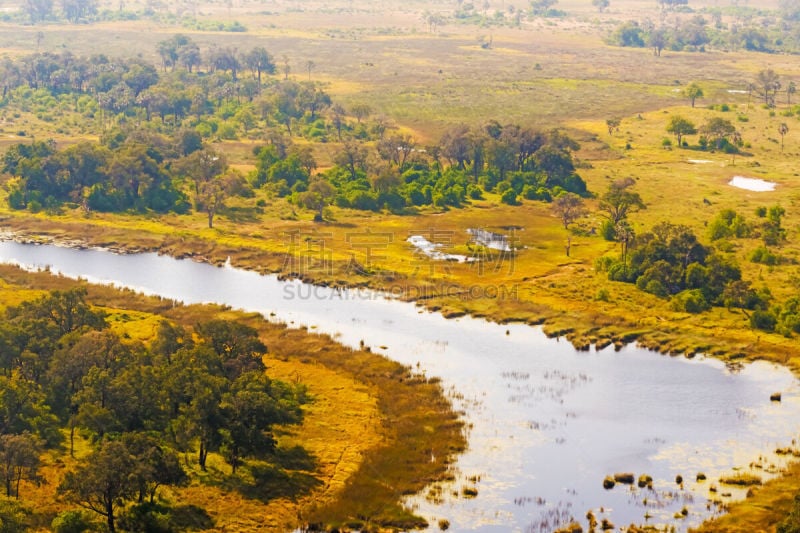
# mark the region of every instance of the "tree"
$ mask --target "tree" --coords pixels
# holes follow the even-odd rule
[[[765,106],[774,107],[777,93],[781,86],[780,79],[777,73],[771,69],[766,69],[759,72],[756,77],[756,85],[761,91],[760,95],[764,100]]]
[[[143,433],[132,432],[123,434],[123,442],[128,451],[136,458],[137,468],[133,474],[138,492],[137,502],[142,503],[147,496],[152,504],[159,486],[168,485],[174,486],[183,484],[189,479],[181,466],[177,456],[151,436]]]
[[[26,431],[21,434],[10,434],[0,435],[0,472],[5,483],[6,496],[19,498],[19,487],[22,480],[40,483],[42,480],[38,474],[42,449],[40,441],[34,436]]]
[[[565,229],[568,229],[569,225],[584,215],[586,211],[583,200],[579,195],[568,192],[559,196],[553,201],[552,208],[553,214],[560,219]],[[568,235],[566,249],[566,255],[569,256],[571,247],[571,235]]]
[[[531,0],[530,2],[532,14],[536,16],[546,16],[552,6],[556,4],[559,0]]]
[[[729,138],[733,136],[736,132],[736,128],[729,120],[718,117],[713,117],[701,128],[701,132],[714,142],[716,148],[719,149],[723,147],[723,145],[727,143]]]
[[[592,0],[592,5],[597,8],[600,13],[601,13],[606,9],[608,8],[610,4],[610,0]]]
[[[367,118],[372,114],[372,109],[369,105],[365,104],[356,104],[351,107],[351,111],[352,115],[356,117],[358,123]]]
[[[569,225],[576,221],[586,213],[586,209],[583,204],[583,198],[574,193],[568,192],[553,200],[553,214],[559,218],[565,229],[569,229]]]
[[[679,115],[673,115],[670,120],[667,126],[666,131],[675,135],[679,147],[683,145],[682,140],[684,135],[693,135],[697,133],[697,130],[694,124],[690,121]]]
[[[321,178],[313,179],[309,184],[308,190],[300,194],[299,200],[302,205],[308,209],[316,211],[314,220],[318,222],[323,221],[323,216],[324,208],[329,205],[335,196],[336,190],[328,181]]]
[[[266,49],[261,47],[254,48],[244,56],[244,63],[257,77],[259,85],[260,87],[262,73],[274,74],[276,69],[272,56],[268,53]]]
[[[606,119],[606,123],[608,131],[611,136],[615,131],[618,132],[620,128],[621,120],[617,118]]]
[[[196,206],[206,212],[209,229],[213,228],[213,220],[218,211],[224,207],[225,200],[229,195],[229,191],[228,184],[222,175],[207,181],[200,183],[197,192],[195,199]]]
[[[666,30],[662,28],[652,29],[648,38],[648,44],[653,50],[654,56],[660,57],[663,49],[668,45],[668,36]]]
[[[223,396],[221,405],[226,421],[223,431],[223,452],[234,473],[244,456],[263,455],[274,451],[275,443],[271,430],[273,425],[299,423],[303,417],[295,391],[284,388],[274,387],[269,379],[261,372],[251,372],[240,375],[231,386],[231,390]]]
[[[22,10],[29,16],[32,23],[37,24],[35,23],[43,21],[51,16],[53,8],[53,0],[25,0]]]
[[[249,326],[237,322],[218,319],[199,324],[195,328],[206,344],[212,348],[221,362],[224,373],[230,379],[236,379],[240,374],[250,371],[264,371],[265,367],[262,360],[263,356],[267,351],[267,347],[259,339],[257,330]]]
[[[95,0],[62,0],[62,9],[67,20],[73,23],[75,23],[85,18],[96,14],[97,10],[97,4]]]
[[[610,184],[606,193],[601,197],[600,204],[600,208],[611,223],[615,226],[627,218],[628,214],[639,209],[643,209],[645,205],[638,193],[630,190],[636,183],[633,178],[626,178],[617,180]]]
[[[358,171],[365,171],[367,159],[367,150],[363,145],[353,141],[347,141],[339,152],[334,157],[334,163],[341,167],[345,168],[349,171],[350,175],[353,180],[357,179]]]
[[[787,104],[791,106],[791,101],[792,95],[796,93],[797,91],[797,86],[795,82],[794,81],[790,81],[787,85],[786,91],[787,93]]]
[[[698,98],[702,98],[704,95],[702,88],[695,82],[691,82],[690,84],[686,86],[682,92],[683,96],[690,99],[692,108],[695,108],[695,103]]]
[[[781,137],[781,149],[783,153],[784,147],[784,138],[785,136],[789,131],[788,125],[785,123],[781,123],[779,127],[778,126],[778,131]]]
[[[106,518],[109,533],[115,533],[115,527],[117,511],[127,501],[134,499],[138,494],[139,485],[135,475],[137,471],[137,461],[121,441],[104,441],[98,450],[94,451],[75,471],[67,473],[58,488],[58,492],[77,504]]]

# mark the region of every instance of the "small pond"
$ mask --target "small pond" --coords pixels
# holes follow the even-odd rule
[[[762,179],[739,176],[734,176],[729,183],[730,186],[755,192],[769,192],[774,191],[777,185],[776,183],[768,181]]]

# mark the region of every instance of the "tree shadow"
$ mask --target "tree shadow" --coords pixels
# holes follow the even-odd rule
[[[280,448],[276,449],[272,458],[275,464],[280,467],[289,470],[312,472],[317,468],[317,463],[316,458],[300,445],[289,448]]]
[[[249,207],[226,207],[220,211],[220,214],[231,221],[236,222],[255,222],[259,220],[259,215],[261,214],[257,208]]]
[[[244,469],[240,470],[241,474],[228,476],[218,481],[218,485],[226,490],[234,491],[245,497],[266,503],[274,499],[283,498],[295,501],[302,496],[307,494],[320,485],[321,481],[308,472],[286,470],[275,465],[264,463],[254,463]]]
[[[210,529],[214,527],[214,523],[211,517],[206,510],[195,505],[180,505],[171,508],[170,511],[172,524],[180,531],[200,531]]]

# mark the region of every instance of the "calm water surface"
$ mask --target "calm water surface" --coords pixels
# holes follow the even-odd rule
[[[439,376],[468,425],[469,450],[457,459],[457,480],[408,499],[408,504],[430,521],[434,530],[439,519],[448,519],[451,531],[546,532],[574,516],[584,524],[587,510],[620,526],[634,523],[673,524],[680,532],[717,512],[708,497],[729,501],[722,493],[741,497],[743,492],[720,485],[716,495],[707,491],[720,475],[753,468],[761,476],[783,463],[771,451],[791,444],[800,427],[798,382],[786,369],[759,362],[735,371],[712,359],[663,356],[634,347],[577,353],[568,342],[545,338],[539,329],[521,325],[499,325],[472,318],[450,320],[403,302],[384,299],[368,291],[336,291],[231,268],[223,268],[151,254],[120,255],[101,250],[78,250],[50,245],[33,245],[0,242],[0,261],[36,268],[48,267],[67,276],[114,284],[189,303],[214,302],[261,313],[275,320],[313,327],[350,346],[367,345],[430,376]],[[602,489],[602,478],[617,471],[651,475],[655,482],[652,490],[617,485],[613,490]],[[477,498],[463,498],[463,488],[477,488]],[[783,392],[783,402],[769,402],[770,393]],[[709,481],[695,482],[697,472],[706,473]],[[686,480],[682,489],[674,481],[679,473]],[[687,518],[673,517],[686,506]]]

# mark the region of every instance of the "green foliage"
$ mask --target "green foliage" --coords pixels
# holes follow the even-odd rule
[[[696,314],[710,309],[710,306],[706,300],[702,291],[698,289],[692,289],[683,291],[674,296],[670,302],[674,310]]]
[[[757,263],[773,266],[778,264],[780,259],[777,255],[771,252],[770,250],[763,246],[760,246],[751,252],[750,259],[752,262]]]
[[[86,511],[80,510],[69,510],[61,513],[52,520],[51,527],[54,533],[83,533],[98,530],[91,517]]]
[[[745,238],[751,235],[752,228],[743,217],[731,209],[725,209],[719,213],[715,219],[708,225],[709,238],[713,241],[728,238]]]
[[[21,533],[29,529],[28,522],[28,517],[31,511],[18,501],[0,498],[0,533]]]
[[[732,258],[715,254],[698,242],[696,237],[688,227],[662,222],[654,227],[651,232],[637,236],[632,244],[628,263],[618,261],[606,266],[610,280],[634,283],[641,290],[662,297],[677,295],[672,301],[675,308],[691,312],[700,312],[713,304],[722,304],[725,290],[741,279],[741,271]]]
[[[768,332],[774,331],[778,322],[776,316],[771,311],[758,309],[754,311],[750,318],[751,327]]]

